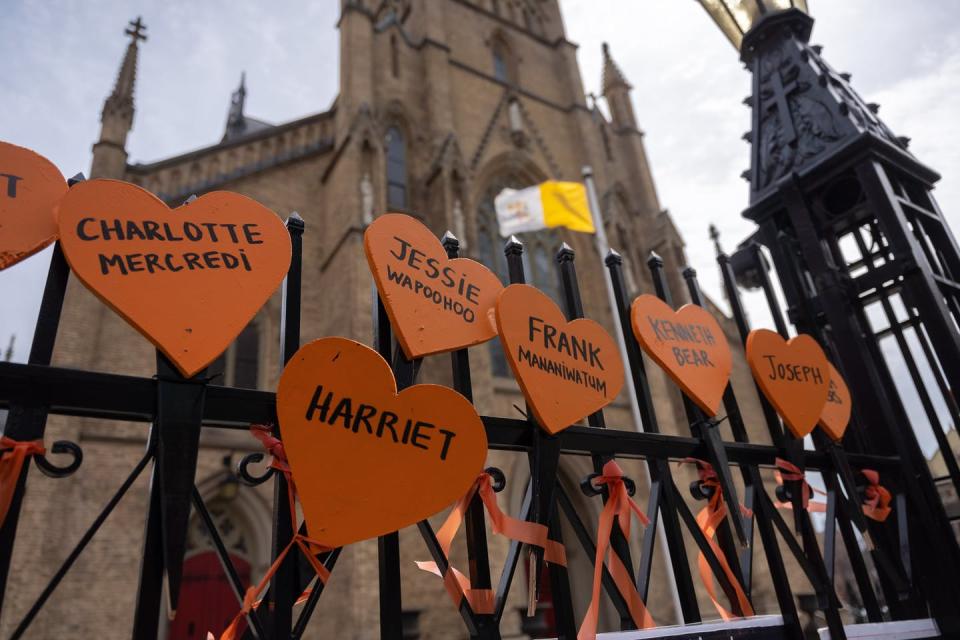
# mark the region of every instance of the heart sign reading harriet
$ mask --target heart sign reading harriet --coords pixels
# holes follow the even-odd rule
[[[829,392],[829,363],[820,346],[809,335],[801,334],[785,342],[777,332],[759,328],[748,335],[746,343],[746,356],[754,378],[765,396],[781,416],[795,437],[802,438],[811,432],[819,420]]]
[[[624,371],[615,342],[598,323],[587,319],[578,319],[568,322],[559,308],[547,295],[529,285],[514,284],[507,287],[498,296],[495,314],[502,345],[511,368],[540,426],[550,433],[555,434],[612,402],[623,385]]]
[[[0,141],[0,271],[41,250],[53,242],[57,236],[56,207],[68,188],[60,171],[47,159],[28,149]]]
[[[60,203],[59,220],[61,244],[71,269],[88,288],[166,354],[184,376],[194,376],[222,353],[245,327],[280,284],[290,265],[291,247],[288,233],[278,215],[248,197],[228,192],[212,192],[172,210],[152,194],[132,184],[111,180],[92,180],[74,185]]]
[[[277,412],[285,447],[311,539],[333,548],[391,532],[415,523],[444,509],[464,494],[481,471],[487,454],[487,440],[483,425],[471,402],[452,389],[430,384],[414,385],[398,393],[389,364],[374,350],[344,337],[321,338],[302,347],[290,360],[281,375],[277,395]]]
[[[820,415],[819,424],[831,439],[838,442],[842,439],[850,419],[852,407],[851,395],[845,381],[832,363],[828,363],[830,375],[829,380],[829,390],[827,400]]]
[[[698,406],[710,416],[717,415],[732,369],[731,351],[721,328],[713,316],[698,305],[688,304],[675,311],[657,297],[646,294],[635,299],[631,307],[631,321],[634,334],[646,353],[657,362]]]
[[[426,226],[408,215],[389,213],[376,219],[364,233],[364,247],[368,262],[399,342],[408,357],[413,358],[462,348],[481,343],[494,337],[496,333],[487,320],[487,311],[492,309],[502,286],[498,277],[480,263],[464,258],[449,259],[443,246]]]

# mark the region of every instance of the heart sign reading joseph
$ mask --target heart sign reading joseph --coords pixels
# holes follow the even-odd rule
[[[829,392],[829,363],[820,346],[809,335],[801,334],[785,342],[777,332],[759,328],[748,335],[746,343],[746,356],[753,375],[763,393],[784,420],[795,437],[802,438],[811,432],[819,420]]]
[[[471,402],[450,388],[429,384],[415,385],[397,393],[395,380],[387,362],[374,350],[346,338],[332,337],[317,340],[302,347],[291,359],[281,375],[277,395],[277,410],[282,437],[311,538],[325,545],[336,547],[392,532],[415,523],[444,509],[463,495],[481,472],[487,453],[487,440],[483,425]]]
[[[388,213],[376,219],[364,233],[364,246],[367,259],[397,337],[406,355],[411,359],[479,344],[497,335],[487,320],[487,312],[494,307],[497,295],[503,288],[498,277],[482,264],[466,258],[449,259],[443,246],[428,228],[414,218],[402,214]]]
[[[545,294],[530,285],[513,284],[507,287],[498,296],[495,315],[502,344],[509,364],[540,426],[550,433],[555,434],[612,402],[624,384],[624,370],[615,342],[598,323],[587,319],[578,319],[568,322],[558,306]]]
[[[212,192],[172,210],[152,194],[132,184],[111,180],[92,180],[74,185],[60,203],[59,218],[61,244],[71,269],[88,288],[166,354],[184,376],[191,377],[203,369],[228,347],[281,283],[290,265],[291,247],[288,233],[278,215],[250,198],[229,192]]]
[[[850,419],[852,407],[851,395],[845,381],[831,362],[827,364],[830,372],[828,397],[820,416],[819,424],[831,439],[838,443],[842,439]]]
[[[50,161],[31,150],[0,141],[0,271],[41,250],[53,242],[57,236],[56,205],[69,189],[60,171]]]
[[[732,355],[722,329],[712,315],[698,305],[688,304],[675,311],[657,297],[646,294],[635,299],[631,307],[631,321],[634,334],[646,353],[657,362],[698,406],[711,417],[717,414],[732,371]]]

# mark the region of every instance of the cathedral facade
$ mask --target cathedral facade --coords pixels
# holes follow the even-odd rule
[[[129,163],[125,145],[133,123],[139,28],[131,36],[114,88],[103,106],[101,138],[94,144],[91,177],[124,179],[150,190],[172,206],[211,190],[231,190],[250,196],[285,217],[295,211],[305,220],[302,341],[337,334],[372,344],[373,288],[361,243],[364,226],[385,211],[415,215],[439,235],[450,229],[460,240],[464,255],[486,263],[506,281],[506,267],[492,201],[503,188],[531,186],[547,179],[581,181],[583,166],[592,167],[609,242],[623,255],[631,294],[653,291],[645,262],[651,250],[663,257],[675,303],[688,298],[680,270],[685,263],[682,238],[659,201],[632,102],[631,86],[604,45],[601,95],[607,113],[584,90],[574,44],[567,40],[558,0],[340,0],[340,93],[327,111],[274,126],[245,113],[245,82],[234,93],[220,142],[146,165]],[[0,635],[5,637],[144,451],[146,425],[51,417],[47,439],[73,439],[85,449],[85,464],[70,481],[30,476]],[[27,637],[128,637],[132,623],[148,488],[140,478],[37,618]],[[258,443],[244,431],[205,429],[196,480],[244,578],[257,581],[269,564],[271,495],[269,489],[238,487],[233,469],[240,456],[258,449]],[[146,376],[156,373],[154,347],[72,279],[68,292],[54,361],[60,366]],[[308,631],[308,637],[378,638],[377,544],[371,541],[351,546],[340,559]],[[604,287],[605,270],[589,236],[560,230],[524,235],[528,281],[560,300],[554,256],[562,241],[574,248],[586,315],[614,331]],[[163,638],[202,638],[235,608],[228,592],[223,604],[208,594],[224,587],[200,524],[191,529],[180,612],[161,624]],[[411,639],[468,637],[438,578],[416,570],[412,562],[428,556],[416,530],[402,531],[403,599]],[[280,299],[277,294],[211,369],[225,385],[273,390],[279,374]],[[470,349],[475,402],[481,414],[515,416],[524,400],[495,342]],[[648,362],[654,400],[663,432],[689,436],[680,393]],[[528,471],[525,455],[499,453],[489,459],[507,472],[509,482],[501,506],[516,515]],[[566,537],[579,619],[589,600],[591,570],[571,533]],[[660,622],[670,623],[675,614],[665,561],[658,555],[649,604]],[[522,637],[536,625],[526,618],[526,579],[514,581],[503,637]],[[745,415],[760,414],[743,358],[736,358],[735,383]],[[605,413],[612,428],[634,429],[625,393]],[[450,384],[449,364],[439,356],[424,364],[423,380]],[[574,488],[590,469],[588,460],[566,463],[562,480]],[[505,557],[507,543],[491,535],[491,561],[496,573]],[[585,522],[595,522],[600,506],[582,498],[578,507]],[[643,484],[642,465],[626,462],[625,470]],[[714,309],[734,346],[738,343],[734,327]],[[755,599],[772,600],[758,583]],[[461,549],[453,559],[465,565]]]

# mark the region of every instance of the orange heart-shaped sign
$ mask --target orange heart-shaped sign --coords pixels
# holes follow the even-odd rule
[[[811,336],[801,334],[786,342],[777,332],[759,328],[748,335],[746,343],[746,356],[753,375],[761,390],[783,419],[795,437],[802,438],[811,432],[818,422],[829,393],[829,363],[820,346]]]
[[[68,189],[64,178],[56,166],[42,156],[28,149],[0,141],[0,271],[41,250],[53,242],[57,236],[56,206]]]
[[[624,384],[624,370],[615,342],[600,324],[588,319],[579,319],[568,322],[558,306],[545,294],[530,285],[513,284],[507,287],[498,296],[495,313],[500,338],[509,364],[540,426],[550,433],[555,434],[612,402]]]
[[[408,215],[389,213],[376,219],[364,233],[364,248],[370,268],[399,342],[408,357],[413,358],[462,348],[481,343],[494,337],[497,333],[487,320],[487,312],[494,307],[497,295],[503,288],[499,278],[482,264],[466,258],[449,259],[443,246],[426,226]]]
[[[470,401],[451,389],[431,384],[415,385],[397,393],[395,380],[388,364],[375,350],[343,337],[317,339],[301,348],[288,363],[281,376],[277,394],[277,411],[283,440],[311,538],[327,546],[336,547],[395,531],[435,514],[461,497],[480,473],[487,454],[487,440],[483,424]]]
[[[820,415],[819,424],[831,439],[837,442],[841,441],[850,419],[852,407],[852,401],[850,393],[845,381],[832,363],[828,363],[830,375],[829,380],[829,390],[826,403]]]
[[[661,366],[695,403],[711,417],[717,414],[732,371],[732,355],[723,331],[713,316],[700,306],[691,304],[684,305],[676,312],[656,296],[645,294],[635,299],[631,307],[631,322],[635,336],[648,355]]]
[[[111,180],[93,180],[74,185],[60,203],[59,218],[61,245],[69,265],[83,284],[157,346],[189,378],[203,369],[228,347],[281,283],[290,265],[291,247],[288,233],[278,215],[250,198],[230,192],[212,192],[172,210],[154,195],[132,184]]]

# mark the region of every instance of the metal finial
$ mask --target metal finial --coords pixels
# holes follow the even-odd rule
[[[609,267],[615,265],[622,265],[623,259],[620,253],[613,249],[609,248],[606,255],[604,260],[605,264]]]
[[[662,267],[664,263],[662,257],[658,255],[655,251],[651,251],[647,260],[648,266],[653,267]]]
[[[556,257],[556,261],[559,263],[573,261],[575,258],[575,250],[565,242],[563,242],[557,252]]]
[[[515,235],[511,235],[504,246],[504,253],[507,255],[522,254],[524,245],[522,241]]]
[[[460,247],[460,243],[457,237],[448,229],[441,238],[441,243],[448,252],[458,251]]]
[[[196,194],[192,194],[183,202],[183,206],[191,203],[197,200],[198,196]]]
[[[76,174],[67,181],[68,186],[73,186],[73,185],[86,180],[85,175],[81,172],[79,172]]]

